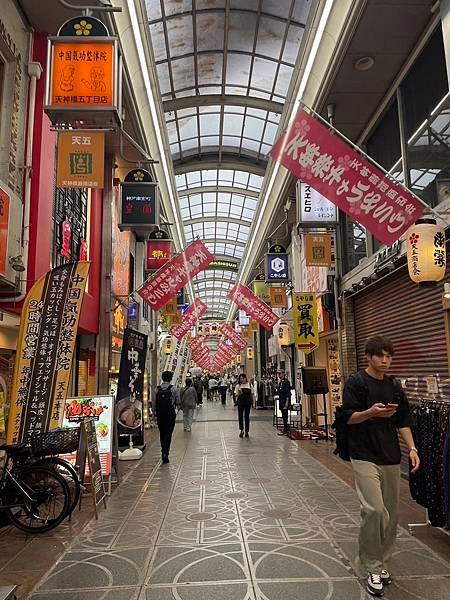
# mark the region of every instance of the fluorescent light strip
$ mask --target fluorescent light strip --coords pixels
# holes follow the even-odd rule
[[[327,0],[321,16],[313,42],[294,103],[288,121],[288,126],[292,123],[297,112],[298,106],[302,98],[308,82],[311,72],[319,47],[334,1],[335,0]],[[262,203],[259,210],[259,214],[253,231],[257,230],[261,222],[280,167],[280,163],[276,162],[268,185],[266,189]],[[254,236],[249,246],[240,272],[243,273],[250,259],[251,250],[254,244]],[[234,309],[232,305],[229,314],[229,320]]]
[[[153,92],[149,75],[149,68],[147,64],[140,28],[135,6],[133,0],[127,3],[129,12],[143,79],[144,79],[145,87],[158,145],[160,161],[162,165],[166,179],[166,183],[174,215],[175,224],[181,245],[183,241],[183,237],[178,215],[178,210],[177,200],[174,193],[166,156],[164,143],[162,138],[155,98]],[[191,282],[189,282],[188,286],[192,302],[195,298]]]

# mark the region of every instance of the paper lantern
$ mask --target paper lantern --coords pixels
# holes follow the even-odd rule
[[[408,232],[407,245],[407,253],[408,267],[410,278],[422,287],[426,287],[435,286],[437,282],[444,278],[446,269],[446,254],[445,233],[443,228],[439,227],[434,219],[428,218],[418,219]]]
[[[280,323],[278,330],[278,341],[281,347],[282,346],[287,346],[291,344],[292,340],[290,332],[290,328],[288,324],[286,323]]]
[[[163,353],[166,354],[171,354],[173,350],[173,347],[172,340],[171,336],[169,336],[165,338],[163,342]]]

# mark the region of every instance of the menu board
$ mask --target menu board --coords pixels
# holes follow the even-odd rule
[[[107,477],[111,474],[112,456],[113,428],[113,414],[114,400],[113,396],[87,396],[83,397],[73,397],[66,400],[64,412],[63,427],[75,427],[87,419],[91,418],[95,424],[94,429],[96,433],[97,441],[102,472]],[[75,462],[76,452],[65,457],[68,461]]]
[[[103,483],[102,470],[99,453],[99,449],[97,441],[97,436],[95,419],[91,418],[88,418],[83,421],[83,425],[85,429],[87,446],[87,450],[89,469],[92,484],[93,494],[95,501],[95,505],[98,505],[101,501],[105,499],[106,495]]]
[[[330,394],[331,414],[334,414],[334,411],[337,405],[341,404],[341,375],[339,363],[339,348],[337,339],[329,339],[327,342],[328,364],[329,368],[330,390]]]

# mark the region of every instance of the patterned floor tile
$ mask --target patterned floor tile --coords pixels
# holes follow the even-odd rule
[[[255,600],[252,584],[248,583],[239,583],[215,585],[191,585],[167,587],[145,587],[139,600],[210,600],[214,599],[223,600]]]

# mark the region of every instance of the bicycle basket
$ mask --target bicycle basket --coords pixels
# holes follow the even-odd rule
[[[79,445],[80,427],[75,428],[65,429],[57,429],[45,433],[35,434],[29,439],[33,455],[38,456],[58,455],[77,451]]]

